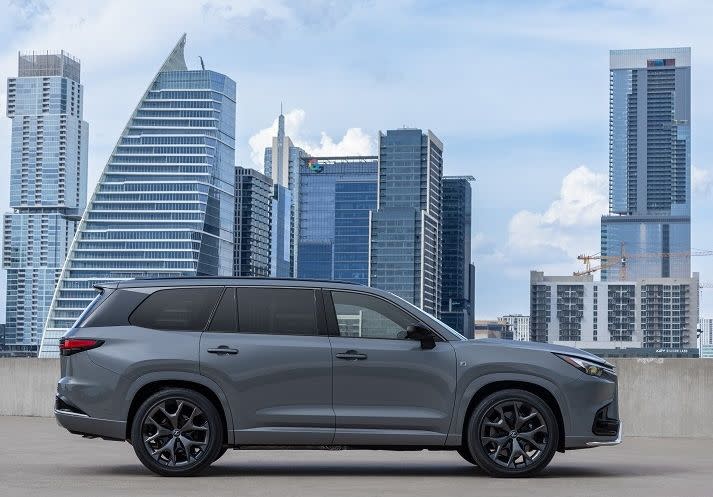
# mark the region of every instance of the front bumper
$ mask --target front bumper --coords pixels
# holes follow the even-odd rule
[[[621,421],[619,421],[618,433],[615,440],[611,441],[590,441],[586,443],[586,447],[590,447],[611,446],[620,444],[622,442],[623,432],[623,425]]]

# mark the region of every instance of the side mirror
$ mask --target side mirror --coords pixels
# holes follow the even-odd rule
[[[406,338],[412,340],[417,340],[421,342],[421,348],[428,350],[435,348],[436,344],[434,335],[430,330],[419,324],[409,325],[406,330]]]

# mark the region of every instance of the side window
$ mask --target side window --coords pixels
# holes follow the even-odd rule
[[[162,330],[175,330],[202,331],[205,327],[212,311],[222,291],[222,287],[193,287],[158,290],[145,299],[131,314],[129,321],[132,325]]]
[[[315,290],[309,289],[291,289],[251,287],[237,288],[238,316],[239,332],[246,333],[284,335],[317,335]]]
[[[207,330],[214,332],[237,332],[237,306],[235,294],[235,288],[226,288],[226,289],[216,310],[209,326]]]
[[[377,338],[388,339],[400,339],[405,338],[405,331],[408,326],[417,322],[414,318],[394,305],[384,300],[365,294],[336,291],[331,292],[338,324],[340,336],[347,337]]]

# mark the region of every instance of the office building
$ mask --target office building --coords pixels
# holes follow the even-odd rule
[[[377,157],[311,157],[300,165],[299,214],[299,234],[297,267],[298,277],[347,281],[364,285],[368,285],[369,249],[369,218],[371,210],[376,209],[377,173]]]
[[[475,320],[474,325],[474,336],[471,338],[480,339],[485,338],[506,339],[511,340],[513,339],[512,330],[507,322],[499,318],[496,320]]]
[[[64,261],[86,203],[88,125],[83,119],[83,87],[80,81],[80,61],[62,51],[57,53],[47,52],[19,53],[18,76],[9,78],[7,84],[7,116],[12,120],[12,131],[9,172],[11,212],[4,215],[3,250],[3,268],[7,270],[5,347],[17,354],[36,355],[50,304]]]
[[[103,171],[82,219],[62,273],[51,306],[40,352],[42,358],[58,355],[58,339],[73,323],[95,296],[92,284],[102,281],[135,278],[233,274],[235,213],[235,119],[236,85],[228,76],[209,70],[188,70],[183,56],[185,40],[183,36],[160,68],[132,113]]]
[[[369,285],[392,292],[436,317],[441,312],[440,293],[441,242],[440,237],[441,203],[441,189],[443,165],[443,144],[431,131],[423,132],[419,129],[409,129],[405,128],[379,133],[379,154],[377,208],[372,214],[370,226],[370,262]]]
[[[618,266],[602,269],[602,280],[634,280],[665,277],[690,278],[690,263],[691,235],[690,225],[691,197],[691,48],[667,49],[616,50],[610,51],[610,130],[609,213],[601,219],[601,254],[606,258],[624,255],[627,261],[624,270]]]
[[[699,338],[700,358],[713,358],[713,318],[700,318],[699,325],[700,334]]]
[[[297,211],[292,190],[280,184],[274,184],[272,200],[271,239],[271,264],[270,277],[289,278],[294,277],[293,269],[295,264],[294,256],[297,252],[294,248],[295,223],[292,222],[293,214]]]
[[[235,168],[236,204],[235,248],[235,276],[246,277],[269,277],[271,272],[271,241],[273,189],[272,180],[254,169],[239,166]]]
[[[526,341],[530,341],[530,316],[526,316],[521,314],[510,314],[497,318],[501,321],[505,322],[511,330],[512,338],[513,340]]]
[[[278,129],[277,136],[273,137],[271,147],[266,148],[264,159],[264,174],[272,179],[275,189],[275,203],[277,207],[289,204],[289,210],[279,209],[273,211],[273,226],[279,226],[280,233],[273,233],[273,240],[280,245],[272,248],[273,254],[278,254],[279,262],[274,262],[272,276],[281,277],[297,277],[298,244],[299,236],[299,218],[300,178],[301,164],[305,163],[308,155],[303,149],[294,146],[289,136],[285,135],[285,119],[282,113],[278,116]],[[287,256],[287,266],[283,261]],[[284,250],[287,243],[288,251]],[[285,219],[280,218],[287,215]],[[285,193],[283,189],[290,193]]]
[[[634,281],[595,281],[591,275],[577,276],[546,276],[540,271],[531,271],[530,282],[530,340],[567,345],[588,349],[619,349],[642,348],[651,351],[662,349],[687,351],[696,349],[696,326],[698,318],[698,273],[693,273],[693,278],[646,278]]]
[[[442,246],[441,265],[441,306],[440,319],[447,324],[468,338],[473,338],[475,299],[475,270],[471,260],[472,189],[470,184],[475,179],[471,176],[450,177],[444,176],[442,184],[442,208],[441,231]]]

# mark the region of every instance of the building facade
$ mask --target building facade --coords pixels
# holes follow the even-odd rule
[[[370,262],[369,285],[392,292],[437,317],[441,310],[440,294],[441,242],[441,187],[443,172],[443,144],[431,131],[423,132],[419,129],[409,129],[405,128],[379,133],[379,159],[377,209],[372,212],[370,224]]]
[[[530,341],[530,316],[526,316],[521,314],[510,314],[497,318],[501,321],[506,322],[511,331],[513,340],[524,341]]]
[[[700,358],[713,358],[713,318],[700,318],[699,325],[700,334],[699,338]]]
[[[83,119],[83,87],[80,82],[80,62],[66,53],[33,53],[19,54],[18,77],[9,78],[7,84],[7,115],[12,121],[10,164],[10,205],[12,212],[4,215],[3,250],[3,268],[7,270],[6,319],[5,348],[16,353],[37,354],[50,303],[67,253],[86,203],[88,125]]]
[[[441,230],[442,244],[441,267],[441,306],[440,319],[447,324],[468,338],[474,338],[475,282],[475,270],[471,260],[472,189],[471,184],[473,177],[451,177],[445,176],[442,183],[442,209]]]
[[[271,178],[275,187],[275,201],[284,205],[289,200],[289,211],[279,210],[273,210],[273,225],[278,225],[288,232],[289,238],[284,238],[282,232],[277,234],[273,233],[273,239],[281,246],[274,246],[272,250],[273,254],[281,254],[285,252],[283,244],[288,243],[289,250],[287,252],[288,262],[287,266],[281,261],[272,265],[276,272],[271,276],[280,277],[296,277],[299,242],[299,221],[300,176],[301,166],[306,162],[308,155],[303,149],[294,146],[289,136],[285,135],[285,119],[282,112],[278,118],[278,129],[277,136],[273,137],[271,147],[266,148],[264,159],[264,174]],[[278,188],[288,190],[289,193],[279,192]],[[289,217],[281,219],[285,214]]]
[[[691,236],[690,224],[691,196],[691,48],[667,49],[617,50],[610,51],[610,128],[609,213],[601,219],[601,253],[605,258],[624,255],[627,265],[623,268],[616,265],[602,270],[602,280],[633,280],[662,277],[690,278],[690,262]]]
[[[300,166],[299,229],[297,277],[347,281],[364,285],[368,285],[369,251],[369,219],[371,210],[376,208],[378,157],[311,157]]]
[[[235,170],[235,202],[236,218],[234,251],[235,249],[235,264],[234,275],[241,277],[269,277],[271,272],[272,213],[273,193],[273,184],[271,179],[255,170],[238,166]]]
[[[473,338],[477,339],[490,338],[512,340],[513,338],[512,329],[508,323],[499,318],[496,320],[475,320],[474,325],[474,334]]]
[[[590,349],[641,348],[650,350],[663,349],[696,349],[696,328],[698,320],[698,295],[699,280],[698,273],[693,273],[693,278],[647,278],[634,281],[595,281],[591,275],[579,276],[546,276],[540,271],[531,271],[530,282],[530,338],[534,341],[554,343]]]
[[[183,36],[154,77],[132,114],[105,167],[82,219],[62,272],[52,301],[40,351],[42,357],[57,356],[59,338],[73,323],[96,295],[91,286],[97,282],[142,277],[161,277],[233,274],[235,213],[235,83],[225,75],[209,70],[188,70],[183,56],[185,40]]]

